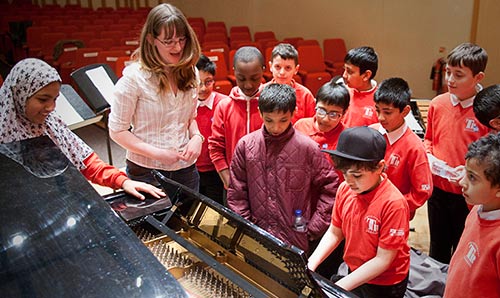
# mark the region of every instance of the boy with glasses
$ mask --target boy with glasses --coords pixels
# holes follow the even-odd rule
[[[318,91],[316,95],[316,112],[314,117],[304,118],[300,119],[295,123],[294,128],[299,131],[308,136],[317,143],[322,150],[336,150],[338,139],[345,127],[342,122],[343,117],[349,105],[350,99],[349,93],[346,87],[342,84],[335,83],[338,78],[334,78],[322,86]],[[336,273],[338,268],[343,261],[344,241],[341,241],[335,250],[326,258],[316,270],[317,273],[327,278]],[[335,170],[341,183],[344,179],[341,171]],[[319,239],[309,244],[313,250],[319,243]],[[328,153],[325,154],[333,166],[333,161]]]
[[[335,150],[340,133],[344,130],[344,126],[341,121],[346,111],[349,106],[350,98],[348,90],[341,84],[335,83],[335,78],[322,86],[318,91],[316,95],[316,113],[314,117],[300,119],[295,123],[294,128],[313,139],[322,149]],[[343,176],[338,171],[339,177]],[[331,161],[329,154],[326,155]]]
[[[214,80],[216,69],[215,63],[211,61],[205,55],[201,54],[200,58],[196,66],[199,70],[200,82],[198,89],[198,98],[197,115],[196,120],[201,134],[208,139],[212,133],[212,122],[214,111],[220,100],[227,98],[227,96],[213,90],[214,86]],[[197,168],[200,175],[200,192],[210,198],[222,204],[223,204],[223,194],[224,186],[210,158],[208,148],[208,142],[204,142],[199,156],[196,163]]]

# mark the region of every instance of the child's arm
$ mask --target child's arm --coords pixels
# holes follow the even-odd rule
[[[218,172],[219,176],[221,179],[225,188],[227,189],[229,186],[230,174],[229,169],[225,168],[227,169],[222,170]]]
[[[220,176],[226,188],[229,182],[230,181],[224,181],[224,177],[230,175],[223,175],[222,171],[226,169],[226,174],[229,167],[227,160],[226,153],[226,134],[224,122],[225,106],[225,100],[221,100],[214,110],[213,120],[211,130],[212,128],[212,133],[208,140],[208,146],[210,158]]]
[[[230,176],[230,182],[227,191],[227,201],[228,207],[243,217],[251,221],[252,217],[250,207],[248,193],[248,178],[246,168],[246,161],[244,152],[245,148],[245,143],[240,140],[235,150],[229,171],[226,169]]]
[[[338,245],[344,238],[344,236],[341,229],[330,224],[329,228],[325,233],[317,247],[313,253],[308,260],[308,268],[313,271],[321,264],[323,260],[329,256]]]
[[[315,206],[311,206],[311,208],[314,212],[310,217],[308,225],[308,233],[310,240],[315,240],[320,238],[328,228],[330,224],[332,211],[338,187],[339,187],[339,180],[337,174],[324,154],[316,147],[314,152],[309,154],[313,157],[311,165],[312,187],[315,191],[317,198],[313,198]]]
[[[425,149],[427,153],[433,154],[433,127],[432,123],[434,110],[434,108],[432,101],[429,107],[427,119],[427,125],[424,137],[424,141],[423,142]]]
[[[425,203],[432,194],[433,186],[432,175],[426,153],[422,148],[421,150],[409,151],[412,156],[409,160],[409,165],[411,170],[409,170],[410,187],[410,191],[403,195],[408,203],[410,211],[410,217],[414,215],[416,210]]]
[[[336,284],[344,289],[349,291],[375,278],[388,269],[390,265],[394,260],[397,254],[397,250],[391,250],[385,249],[378,247],[376,256],[365,263],[358,268],[354,271],[345,277],[339,280]]]

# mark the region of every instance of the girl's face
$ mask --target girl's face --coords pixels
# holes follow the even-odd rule
[[[175,29],[174,33],[171,38],[167,38],[166,34],[165,29],[162,29],[159,35],[155,38],[154,38],[153,42],[159,53],[163,61],[168,64],[176,64],[181,60],[185,45],[186,45],[187,37],[185,36],[177,36]]]
[[[26,102],[25,110],[26,118],[32,122],[36,124],[43,124],[48,116],[55,108],[55,102],[59,94],[61,84],[58,82],[52,82],[41,89],[30,97]]]

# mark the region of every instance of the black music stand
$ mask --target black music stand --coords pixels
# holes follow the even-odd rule
[[[104,117],[101,115],[97,115],[80,96],[73,88],[71,85],[66,84],[62,84],[55,111],[63,120],[71,130],[74,130],[100,121]]]
[[[103,117],[104,128],[106,133],[106,142],[108,154],[109,164],[113,164],[112,158],[111,141],[109,134],[108,123],[108,119],[110,108],[110,104],[102,92],[102,86],[97,86],[94,82],[91,73],[93,71],[100,71],[101,73],[109,78],[113,85],[118,81],[118,78],[109,65],[104,63],[98,63],[85,66],[73,71],[70,75],[85,97],[87,101],[96,114],[104,116]],[[114,86],[103,86],[106,88],[111,88]]]

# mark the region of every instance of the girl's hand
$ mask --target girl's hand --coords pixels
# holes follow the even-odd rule
[[[185,149],[180,155],[181,155],[181,159],[188,163],[192,163],[200,156],[203,140],[201,136],[202,135],[196,134],[190,140],[187,145]]]
[[[161,189],[154,186],[153,185],[142,182],[129,179],[123,182],[122,187],[122,188],[125,192],[134,196],[141,200],[145,199],[144,195],[139,192],[140,191],[147,193],[156,198],[159,198],[167,196],[166,195]]]

